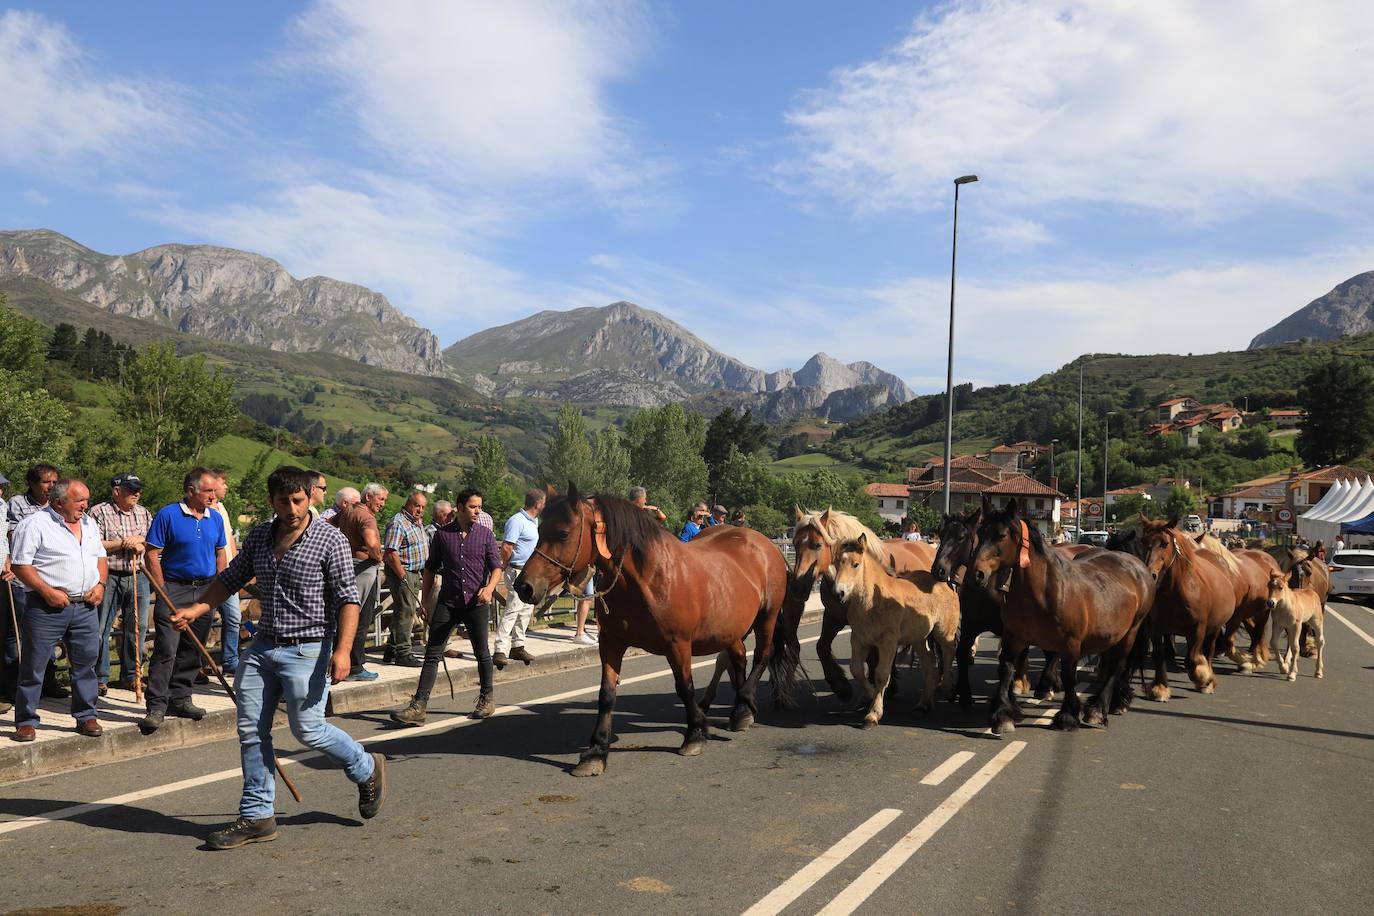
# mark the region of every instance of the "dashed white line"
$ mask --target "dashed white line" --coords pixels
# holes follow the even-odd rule
[[[785,882],[747,910],[743,916],[775,916],[902,814],[900,809],[888,809],[880,810],[810,862]]]
[[[944,825],[975,796],[1025,748],[1026,742],[1019,741],[1011,743],[963,784],[840,893],[820,912],[819,916],[847,916],[852,913],[907,861]]]
[[[975,756],[974,752],[968,751],[961,751],[955,753],[948,759],[925,776],[919,781],[923,785],[937,786]]]

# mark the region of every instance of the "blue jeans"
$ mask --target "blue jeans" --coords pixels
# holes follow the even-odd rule
[[[105,593],[100,606],[100,642],[98,651],[97,672],[99,684],[107,684],[110,679],[110,657],[109,644],[115,616],[121,617],[121,634],[119,644],[119,657],[122,681],[133,682],[134,665],[142,663],[143,651],[138,634],[148,635],[151,589],[143,572],[138,574],[137,590],[138,606],[137,610],[138,628],[136,633],[134,626],[134,575],[108,575]]]
[[[74,603],[60,609],[51,608],[35,593],[30,593],[20,623],[23,640],[23,648],[18,687],[15,698],[15,724],[36,726],[39,722],[38,705],[46,668],[59,641],[65,640],[70,654],[72,687],[71,712],[78,722],[96,717],[97,690],[96,669],[99,622],[98,608],[87,603]]]
[[[255,639],[241,660],[235,681],[238,703],[237,724],[240,742],[244,786],[240,804],[240,816],[256,820],[273,816],[276,780],[270,764],[273,755],[272,728],[276,706],[284,698],[291,733],[303,744],[322,753],[343,767],[348,778],[357,785],[372,777],[374,763],[369,753],[352,737],[324,720],[329,691],[330,641],[279,646],[267,638]]]
[[[236,672],[239,662],[239,650],[241,619],[240,598],[236,592],[219,607],[221,623],[222,668],[231,676]]]

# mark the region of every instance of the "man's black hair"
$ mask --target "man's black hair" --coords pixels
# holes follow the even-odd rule
[[[280,496],[303,492],[308,496],[316,479],[311,472],[296,466],[281,466],[272,472],[267,479],[267,485],[269,498],[274,499]]]

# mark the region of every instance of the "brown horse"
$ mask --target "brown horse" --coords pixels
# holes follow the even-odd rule
[[[988,514],[978,532],[979,545],[972,564],[975,583],[990,587],[1004,569],[1012,576],[1003,609],[1003,630],[999,663],[999,682],[990,717],[991,731],[998,736],[1012,729],[1021,714],[1011,690],[1016,657],[1028,644],[1060,655],[1064,701],[1051,723],[1055,729],[1074,730],[1081,724],[1106,726],[1108,713],[1121,714],[1129,708],[1132,696],[1128,668],[1137,636],[1153,602],[1154,582],[1141,560],[1124,553],[1092,548],[1072,558],[1047,546],[1035,526],[1020,519],[1017,500],[1011,499],[1005,510]],[[1098,694],[1084,707],[1075,689],[1079,658],[1098,653],[1103,681]]]
[[[1314,632],[1315,678],[1321,679],[1324,674],[1324,601],[1317,592],[1305,584],[1308,574],[1305,560],[1294,567],[1289,574],[1275,573],[1269,578],[1269,601],[1273,623],[1271,647],[1278,660],[1279,671],[1290,681],[1296,681],[1300,634],[1304,626],[1311,626]],[[1286,635],[1288,644],[1286,649],[1280,649],[1280,634]]]
[[[1217,648],[1236,663],[1240,672],[1248,673],[1267,664],[1270,654],[1265,635],[1270,613],[1268,602],[1268,584],[1270,575],[1280,571],[1279,565],[1273,556],[1259,549],[1229,550],[1214,535],[1204,534],[1195,539],[1199,546],[1220,556],[1232,575],[1235,609],[1217,642]],[[1235,633],[1243,625],[1251,638],[1251,652],[1248,656],[1240,653],[1235,644]]]
[[[778,548],[758,531],[732,526],[685,545],[631,502],[607,495],[585,500],[572,485],[565,497],[551,499],[541,515],[538,544],[514,585],[524,601],[536,604],[548,593],[583,578],[589,568],[595,567],[601,599],[599,652],[603,667],[597,719],[590,744],[572,774],[589,777],[604,772],[612,738],[612,717],[624,654],[632,646],[666,657],[674,675],[677,694],[686,709],[687,732],[679,753],[687,757],[701,754],[707,739],[708,721],[696,698],[692,672],[692,656],[730,652],[736,697],[730,727],[738,732],[750,726],[757,711],[756,689],[764,667],[768,666],[774,690],[785,694],[794,688],[799,668],[795,625],[779,613],[787,591],[787,566]],[[746,678],[744,637],[752,631],[756,640],[753,665]]]
[[[1200,547],[1191,539],[1178,530],[1178,517],[1165,521],[1142,519],[1139,530],[1141,556],[1156,582],[1155,598],[1148,625],[1154,642],[1156,671],[1150,690],[1153,699],[1164,703],[1170,696],[1166,670],[1167,643],[1176,635],[1185,636],[1188,645],[1187,670],[1196,688],[1203,693],[1214,692],[1217,682],[1211,664],[1216,639],[1233,615],[1235,602],[1232,576],[1221,557]]]
[[[838,699],[847,703],[852,697],[852,689],[842,668],[836,662],[831,648],[835,637],[848,623],[842,603],[837,600],[827,573],[833,563],[833,549],[839,542],[864,536],[871,554],[897,575],[913,572],[929,572],[936,551],[929,544],[898,539],[881,540],[854,516],[831,508],[819,513],[805,511],[795,506],[796,518],[793,541],[794,558],[790,591],[793,598],[803,602],[809,597],[818,577],[824,612],[821,631],[816,648],[826,681]]]

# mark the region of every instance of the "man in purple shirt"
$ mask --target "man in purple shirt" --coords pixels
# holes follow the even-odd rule
[[[481,491],[468,489],[458,494],[453,520],[435,530],[422,580],[422,606],[428,606],[437,574],[443,576],[438,600],[430,620],[424,662],[415,694],[408,706],[391,714],[391,719],[399,724],[417,726],[425,721],[427,706],[450,634],[455,626],[460,624],[466,627],[479,668],[480,694],[470,718],[477,719],[487,718],[496,710],[492,699],[494,670],[488,642],[489,606],[503,569],[495,537],[491,529],[478,523],[483,501]]]

